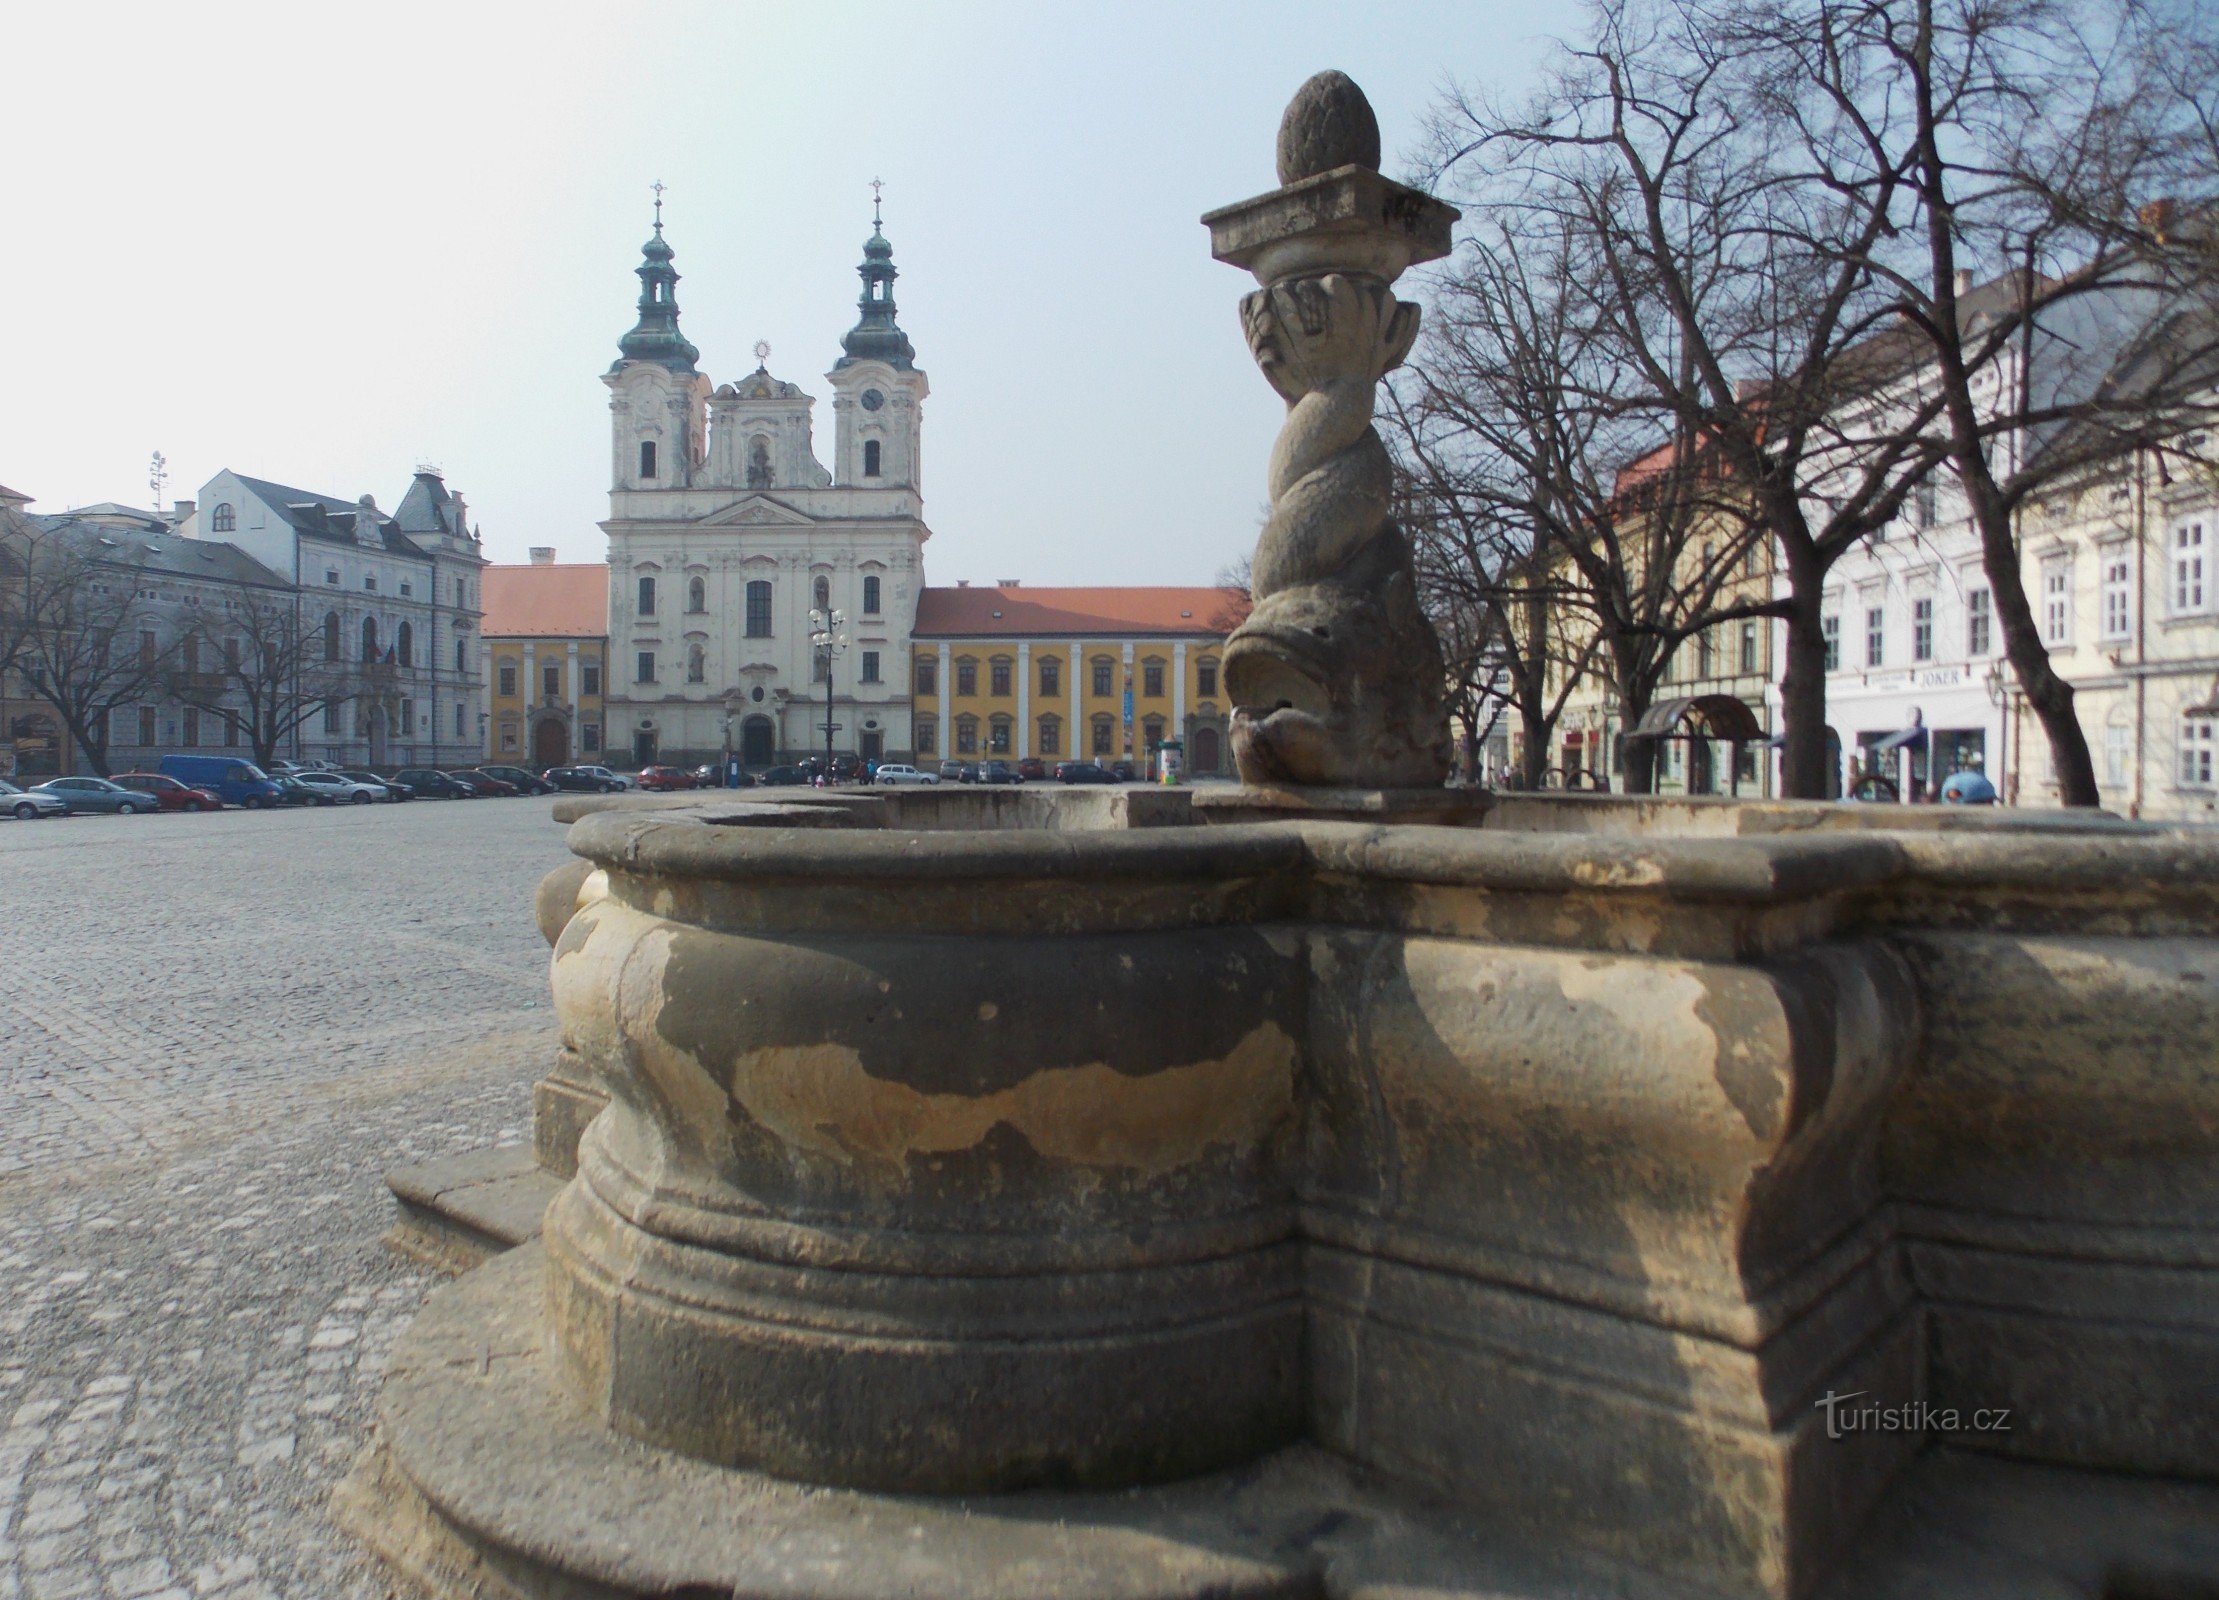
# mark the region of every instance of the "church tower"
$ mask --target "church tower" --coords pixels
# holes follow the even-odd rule
[[[844,353],[827,376],[835,391],[835,482],[842,487],[919,489],[920,406],[930,389],[925,373],[914,366],[914,348],[897,323],[893,284],[898,274],[874,199],[874,232],[865,244],[858,272],[863,284],[858,322],[842,339]]]
[[[613,450],[611,488],[649,490],[689,487],[706,454],[705,414],[710,382],[696,369],[698,350],[680,333],[675,288],[680,276],[671,264],[674,252],[664,238],[659,192],[653,234],[642,248],[643,262],[636,270],[642,284],[636,325],[619,340],[620,357],[604,378],[612,390]]]

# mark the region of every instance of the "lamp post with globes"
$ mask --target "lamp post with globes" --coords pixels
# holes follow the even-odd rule
[[[811,628],[810,641],[823,663],[823,673],[826,689],[826,712],[824,726],[826,738],[825,781],[828,787],[833,782],[833,717],[834,665],[836,657],[846,649],[847,641],[844,613],[838,610],[813,608],[810,613]]]

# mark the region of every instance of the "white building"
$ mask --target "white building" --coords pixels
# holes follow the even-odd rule
[[[835,749],[867,758],[913,759],[910,638],[923,577],[919,445],[920,407],[930,388],[895,317],[891,247],[877,227],[863,248],[861,313],[829,375],[834,415],[833,467],[819,463],[812,438],[813,397],[767,371],[768,347],[757,345],[758,368],[739,382],[714,389],[679,330],[672,253],[658,220],[643,253],[638,319],[605,379],[612,392],[609,642],[606,748],[636,762],[709,760],[730,747],[754,770],[826,748],[825,658],[811,645],[811,610],[843,612],[848,645],[830,664],[830,718]]]
[[[481,759],[486,702],[478,635],[484,558],[461,496],[449,492],[436,469],[420,468],[393,514],[381,513],[370,495],[352,502],[224,470],[206,482],[179,530],[187,537],[231,544],[298,588],[303,633],[322,635],[325,660],[358,665],[363,687],[345,706],[330,706],[301,733],[299,755],[370,766],[465,764]]]

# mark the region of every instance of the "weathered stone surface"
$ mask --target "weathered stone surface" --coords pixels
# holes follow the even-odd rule
[[[1344,73],[1330,69],[1314,75],[1299,88],[1284,112],[1278,136],[1276,169],[1280,183],[1285,186],[1348,164],[1378,171],[1381,159],[1381,138],[1376,116],[1360,88]]]

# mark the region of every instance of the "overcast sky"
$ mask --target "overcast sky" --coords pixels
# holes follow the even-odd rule
[[[743,376],[758,337],[772,343],[771,369],[817,395],[854,313],[873,177],[883,178],[901,319],[932,382],[922,439],[932,582],[1203,583],[1252,543],[1279,406],[1246,356],[1234,306],[1250,279],[1209,259],[1200,212],[1271,188],[1276,119],[1299,81],[1327,65],[1352,73],[1380,112],[1390,174],[1406,168],[1427,106],[1450,77],[1503,88],[1523,80],[1569,8],[1519,3],[991,4],[381,4],[7,6],[0,10],[0,148],[0,482],[34,496],[40,511],[110,499],[145,505],[150,452],[169,458],[169,499],[189,497],[220,467],[394,507],[416,461],[434,461],[468,498],[496,562],[546,543],[571,560],[602,559],[608,459],[605,371],[631,318],[653,180],[663,180],[685,329],[717,383]],[[831,447],[829,401],[818,408],[820,460]]]

